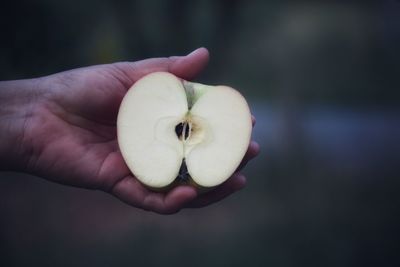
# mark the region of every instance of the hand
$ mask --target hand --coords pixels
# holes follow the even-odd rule
[[[59,183],[109,192],[121,200],[133,206],[163,214],[174,213],[185,207],[202,207],[218,201],[243,187],[246,181],[243,175],[236,173],[226,182],[209,193],[199,195],[192,186],[179,186],[166,193],[156,193],[148,190],[131,174],[120,153],[116,137],[116,119],[120,103],[128,89],[139,79],[146,74],[157,71],[167,71],[186,80],[194,78],[207,64],[209,55],[207,49],[201,48],[184,57],[157,58],[134,62],[124,62],[80,68],[33,80],[17,81],[13,83],[3,84],[3,87],[24,83],[34,85],[16,100],[23,112],[18,115],[19,119],[8,121],[7,125],[15,124],[20,126],[9,126],[5,132],[14,134],[13,141],[3,144],[3,151],[15,156],[10,157],[19,169]],[[252,141],[242,163],[241,168],[258,153],[259,149],[257,144]],[[12,142],[19,143],[13,148],[9,148]]]

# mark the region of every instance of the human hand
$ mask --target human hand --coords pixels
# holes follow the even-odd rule
[[[200,195],[192,186],[179,186],[166,193],[155,193],[143,186],[132,174],[126,165],[119,150],[116,135],[116,120],[120,103],[128,89],[139,79],[146,74],[157,71],[167,71],[186,80],[194,78],[207,64],[209,55],[207,49],[201,48],[184,57],[156,58],[133,62],[124,62],[80,68],[37,79],[9,82],[3,82],[0,86],[0,101],[7,101],[7,105],[0,109],[0,121],[3,117],[5,128],[1,130],[10,137],[0,141],[0,161],[12,164],[13,169],[34,174],[55,182],[75,186],[106,191],[132,206],[164,214],[174,213],[185,207],[202,207],[218,201],[244,187],[246,180],[244,176],[237,172],[230,179],[210,192]],[[238,171],[252,158],[258,154],[259,148],[256,142],[251,142],[248,150]],[[14,93],[17,87],[27,88]]]

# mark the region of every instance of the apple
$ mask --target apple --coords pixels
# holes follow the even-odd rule
[[[247,102],[239,92],[227,86],[209,86],[180,79],[170,73],[164,72],[155,72],[145,76],[136,82],[128,91],[124,97],[120,106],[117,122],[118,141],[121,153],[127,165],[136,178],[144,185],[157,190],[168,188],[177,184],[188,184],[195,185],[201,188],[212,188],[224,182],[234,173],[244,156],[250,143],[252,128],[251,114]]]

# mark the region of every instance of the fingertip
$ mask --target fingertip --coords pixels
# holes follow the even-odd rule
[[[173,57],[173,62],[169,67],[169,71],[175,75],[179,77],[187,80],[191,80],[196,76],[205,68],[208,63],[209,59],[209,53],[207,49],[202,47],[193,51],[187,55],[182,57]]]
[[[249,150],[251,151],[251,156],[253,157],[257,156],[260,152],[260,146],[257,142],[253,141],[251,141]]]
[[[205,57],[209,57],[209,53],[208,49],[204,47],[199,47],[201,48],[198,48],[194,50],[188,54],[187,53],[187,57],[198,56]]]
[[[233,187],[235,191],[237,191],[243,189],[245,187],[247,180],[245,176],[243,174],[239,173],[234,175],[234,182]]]
[[[254,127],[256,123],[256,119],[254,115],[251,115],[252,125]]]

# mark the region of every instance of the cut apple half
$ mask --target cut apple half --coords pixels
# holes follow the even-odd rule
[[[147,75],[140,79],[129,89],[120,106],[117,122],[118,142],[123,157],[127,165],[136,178],[146,186],[156,189],[166,188],[174,184],[192,184],[202,187],[214,187],[224,182],[236,171],[247,150],[250,142],[252,128],[251,115],[247,102],[239,92],[227,86],[209,86],[182,80],[167,72],[156,72]]]

